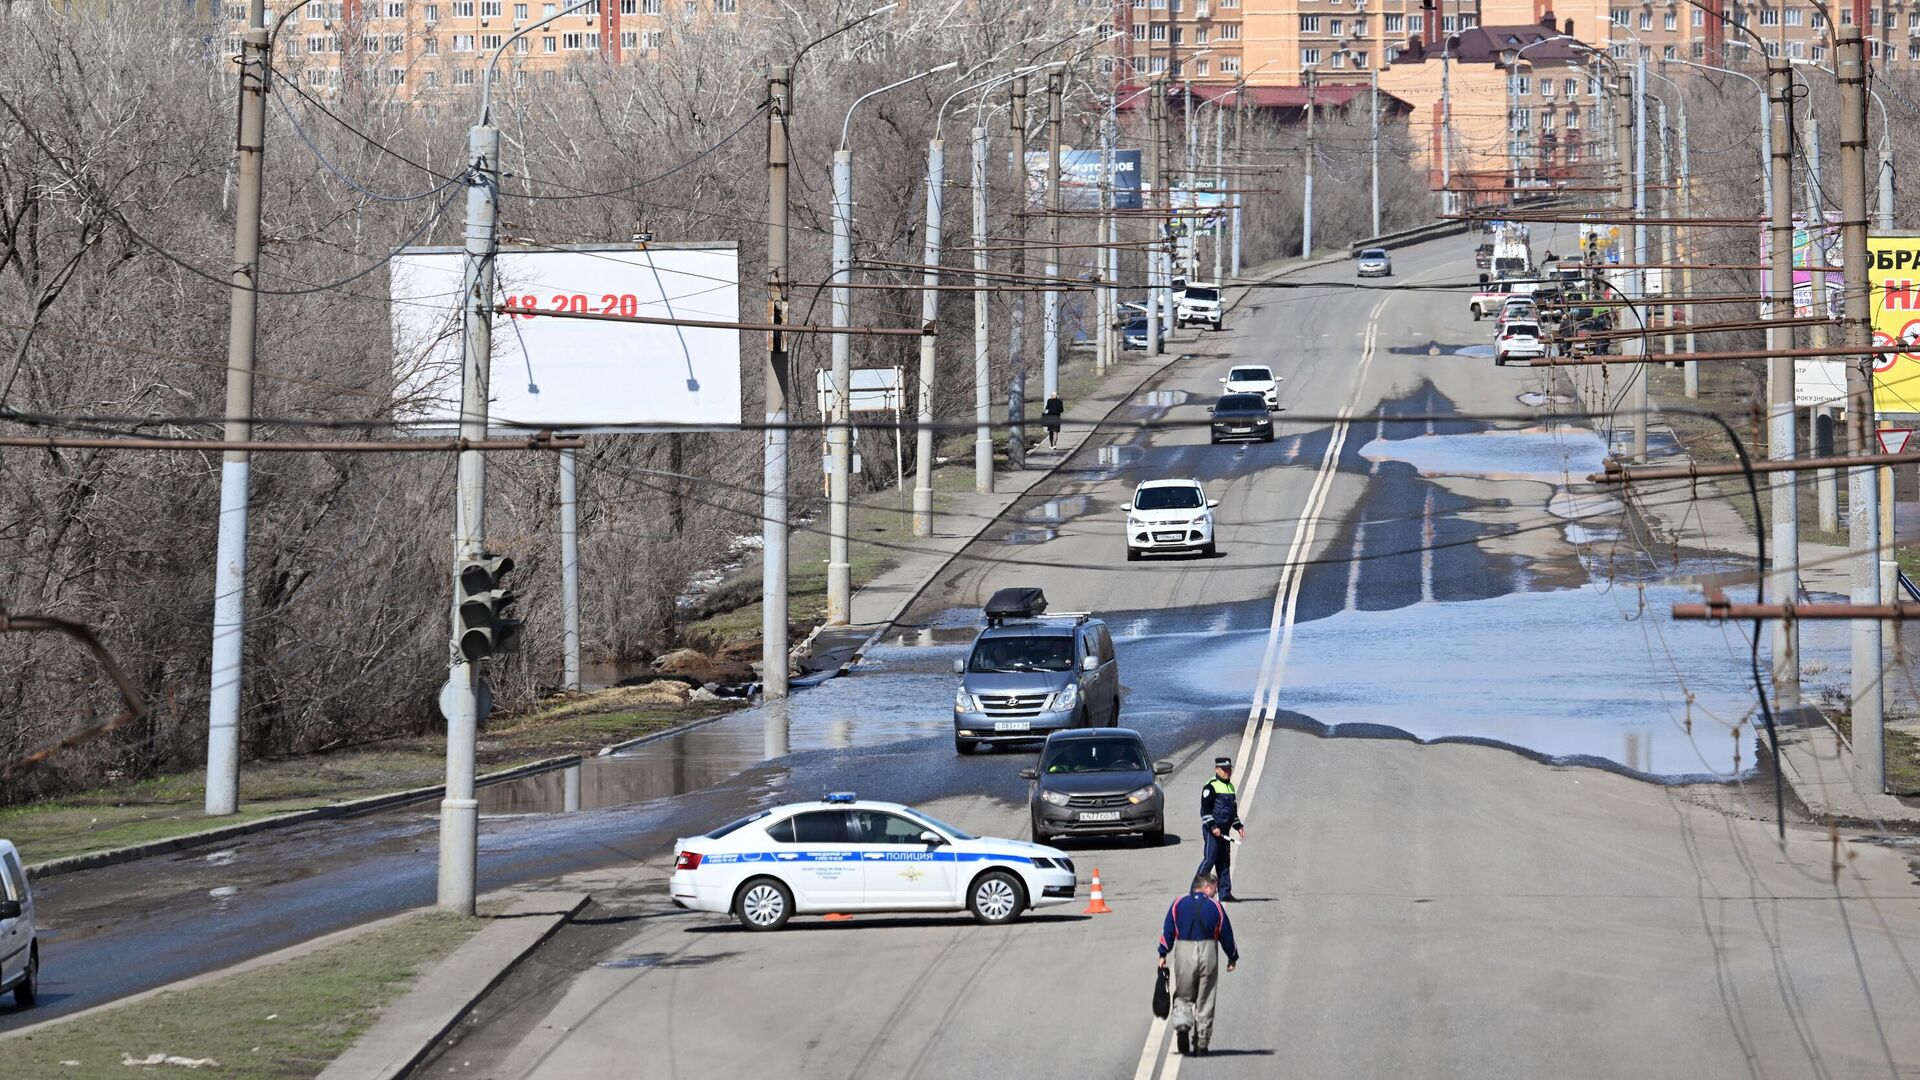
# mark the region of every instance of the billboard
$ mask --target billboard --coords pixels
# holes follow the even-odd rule
[[[1812,266],[1839,267],[1842,259],[1838,213],[1830,211],[1825,214],[1824,225],[1811,225],[1806,215],[1796,214],[1793,218],[1793,288],[1795,317],[1808,317],[1814,315]],[[1842,312],[1842,275],[1835,271],[1824,273],[1825,299],[1828,317],[1839,318]],[[1760,229],[1760,261],[1762,265],[1771,265],[1772,231],[1763,225]]]
[[[740,342],[738,329],[599,321],[542,316],[548,311],[734,322],[740,320],[737,249],[727,244],[605,245],[501,250],[496,259],[496,304],[515,310],[493,317],[489,420],[494,430],[588,431],[635,425],[738,425],[741,415]],[[460,393],[464,254],[460,248],[413,248],[395,255],[389,271],[397,422],[420,427],[447,427],[457,422]]]
[[[1873,338],[1875,345],[1916,344],[1914,351],[1874,355],[1874,401],[1877,414],[1920,414],[1920,235],[1878,235],[1868,238],[1869,297]]]
[[[1101,154],[1099,150],[1063,149],[1061,159],[1061,199],[1063,210],[1096,210],[1100,208]],[[1111,177],[1115,209],[1139,209],[1141,205],[1141,151],[1120,149],[1114,152]],[[1044,152],[1028,152],[1027,160],[1028,203],[1033,206],[1044,205],[1048,154]]]

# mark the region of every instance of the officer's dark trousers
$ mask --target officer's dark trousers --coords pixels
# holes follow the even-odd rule
[[[1231,842],[1226,835],[1214,835],[1211,826],[1205,826],[1203,858],[1196,872],[1196,876],[1212,869],[1217,875],[1219,884],[1218,895],[1222,898],[1232,895],[1231,872]]]

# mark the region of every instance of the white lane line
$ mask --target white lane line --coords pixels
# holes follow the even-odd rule
[[[1159,1060],[1159,1052],[1165,1037],[1168,1021],[1160,1018],[1156,1018],[1152,1021],[1146,1042],[1146,1048],[1141,1057],[1133,1080],[1152,1080],[1155,1068]],[[1180,1055],[1171,1055],[1176,1060]]]

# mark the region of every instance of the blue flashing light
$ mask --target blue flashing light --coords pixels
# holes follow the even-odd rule
[[[821,801],[827,803],[853,803],[858,798],[854,792],[832,792],[824,795]]]

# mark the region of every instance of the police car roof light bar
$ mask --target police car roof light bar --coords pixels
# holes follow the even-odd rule
[[[858,800],[855,792],[831,792],[823,794],[821,801],[825,803],[852,803]]]

